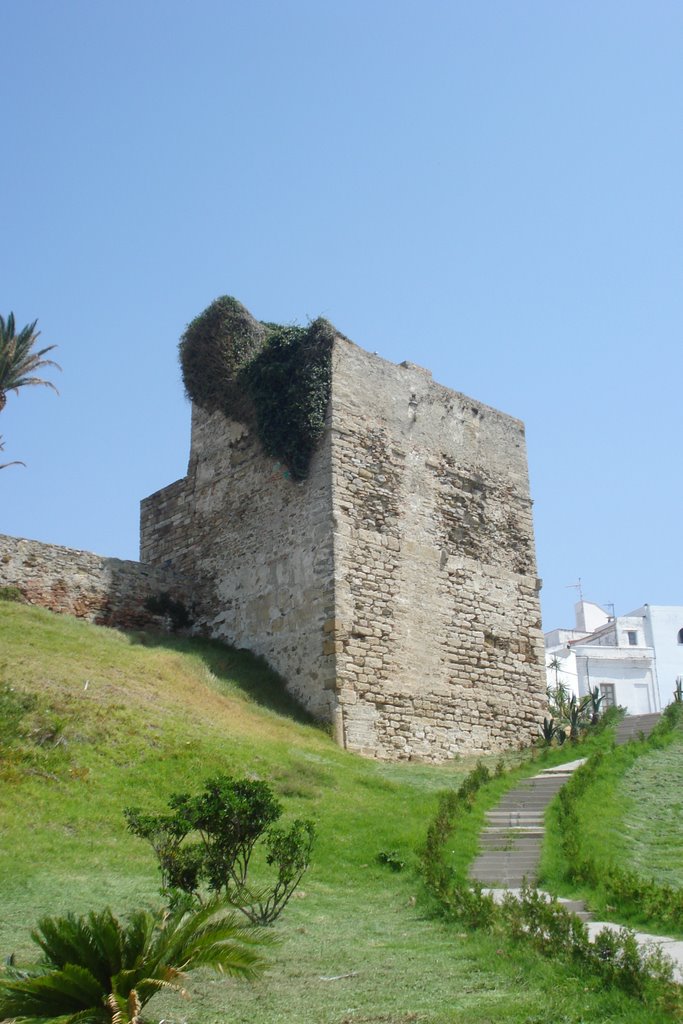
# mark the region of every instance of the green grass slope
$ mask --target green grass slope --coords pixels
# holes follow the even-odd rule
[[[426,916],[413,867],[440,789],[458,782],[472,765],[465,761],[443,766],[370,762],[338,750],[325,730],[308,720],[286,696],[279,681],[256,658],[215,644],[127,635],[4,601],[0,606],[0,682],[36,696],[37,704],[28,717],[29,734],[22,746],[0,750],[0,957],[15,951],[19,962],[34,955],[29,931],[40,915],[110,906],[117,913],[159,902],[159,881],[151,850],[126,832],[121,809],[135,803],[150,811],[162,810],[170,793],[197,789],[216,771],[255,775],[268,780],[285,804],[284,822],[298,816],[315,818],[319,833],[313,866],[274,932],[280,941],[266,952],[272,965],[264,978],[251,985],[209,975],[194,983],[189,1005],[155,997],[147,1019],[210,1024],[234,1022],[333,1024],[356,1022],[442,1024],[489,1024],[494,1021],[573,1024],[583,1021],[618,1021],[630,1024],[670,1020],[573,976],[571,971],[483,937],[461,934]],[[376,862],[381,851],[396,851],[408,867],[396,874]]]
[[[667,748],[652,751],[635,762],[623,778],[620,789],[624,807],[623,826],[616,838],[616,854],[636,872],[659,883],[679,887],[683,881],[683,795],[680,784],[683,773],[683,728],[679,728],[671,745]]]

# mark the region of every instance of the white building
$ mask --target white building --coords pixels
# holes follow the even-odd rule
[[[615,704],[624,706],[631,715],[658,711],[672,701],[677,677],[683,677],[683,606],[666,606],[646,605],[624,616],[611,617],[600,606],[581,600],[575,607],[576,629],[557,629],[545,634],[548,685],[553,688],[560,682],[578,696],[583,696],[597,685],[605,697],[604,706]]]

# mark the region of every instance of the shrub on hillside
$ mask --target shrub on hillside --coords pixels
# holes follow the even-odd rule
[[[176,794],[169,801],[170,815],[146,815],[138,808],[127,808],[124,812],[130,832],[150,843],[157,858],[162,878],[162,891],[174,904],[183,896],[202,902],[207,892],[220,893],[253,923],[266,924],[275,920],[284,909],[309,865],[315,834],[313,822],[297,819],[288,830],[273,827],[283,811],[268,784],[260,780],[240,779],[220,775],[207,781],[204,791],[198,795]],[[254,888],[248,884],[249,867],[257,844],[261,844],[267,865],[276,871],[275,879],[269,886]]]

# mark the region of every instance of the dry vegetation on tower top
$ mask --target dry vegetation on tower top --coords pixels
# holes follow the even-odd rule
[[[303,327],[258,322],[236,298],[222,295],[189,324],[180,340],[179,353],[186,395],[208,413],[220,412],[227,417],[255,426],[265,452],[286,464],[295,480],[307,476],[310,460],[324,428],[331,383],[331,353],[335,330],[329,322],[320,318]]]

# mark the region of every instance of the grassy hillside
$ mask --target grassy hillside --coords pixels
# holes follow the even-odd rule
[[[211,976],[194,984],[192,1003],[152,1001],[149,1019],[204,1024],[239,1022],[318,1024],[353,1022],[444,1024],[458,1021],[479,1024],[495,1021],[574,1024],[584,1021],[652,1022],[669,1020],[574,976],[572,972],[488,938],[457,933],[426,915],[413,865],[439,790],[460,780],[472,764],[465,761],[439,767],[415,764],[387,764],[359,759],[338,749],[324,730],[307,720],[284,694],[280,682],[255,658],[214,644],[126,635],[6,602],[0,604],[0,682],[38,697],[22,747],[4,751],[0,766],[0,884],[4,898],[0,923],[0,956],[16,951],[19,961],[33,954],[28,932],[39,915],[109,905],[118,913],[158,902],[158,879],[151,851],[126,831],[121,810],[130,803],[161,811],[170,793],[197,789],[215,771],[257,775],[270,781],[286,806],[284,818],[314,817],[320,833],[313,864],[300,892],[274,930],[280,942],[266,953],[272,965],[265,977],[251,986]],[[408,867],[396,874],[376,862],[381,851],[396,851]]]
[[[672,743],[668,748],[652,751],[636,761],[622,779],[620,795],[624,808],[623,828],[615,838],[618,854],[633,870],[662,884],[680,886],[683,875],[683,797],[680,786],[683,769],[683,728],[679,727]]]

